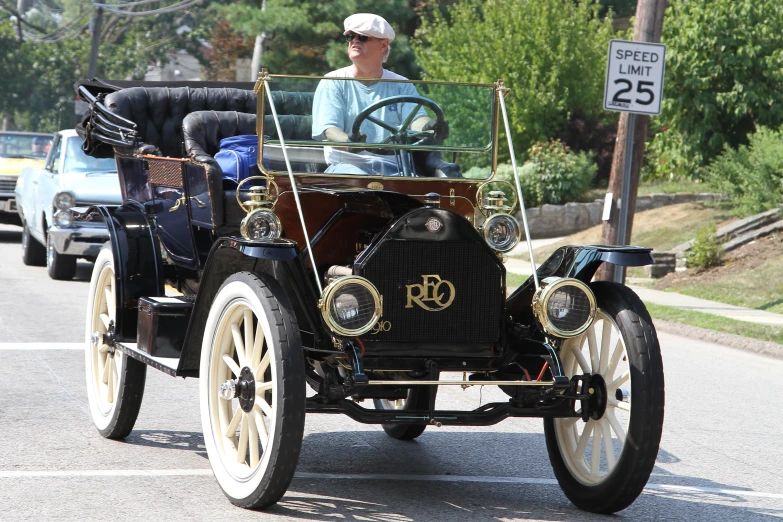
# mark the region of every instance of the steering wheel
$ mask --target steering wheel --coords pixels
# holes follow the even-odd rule
[[[434,135],[434,131],[416,131],[409,128],[422,107],[427,107],[435,113],[437,123],[442,125],[446,122],[443,111],[437,103],[425,97],[414,95],[400,95],[382,99],[368,106],[357,115],[352,127],[352,135],[359,136],[361,125],[367,120],[389,131],[390,135],[380,143],[392,143],[404,145],[420,145]],[[371,115],[374,112],[384,107],[398,103],[415,103],[415,107],[400,125],[396,127]]]

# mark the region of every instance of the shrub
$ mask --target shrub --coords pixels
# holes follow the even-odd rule
[[[701,271],[711,267],[717,266],[722,263],[722,246],[723,240],[717,237],[715,224],[712,224],[699,230],[693,243],[686,256],[686,263],[688,267]]]
[[[575,154],[558,140],[536,144],[528,151],[529,161],[519,167],[520,184],[526,207],[535,207],[544,204],[560,204],[578,200],[588,190],[597,170],[588,153],[584,152]],[[513,167],[509,164],[499,164],[494,180],[509,182],[514,187]],[[464,174],[466,178],[486,178],[489,174],[489,168],[472,168]],[[513,197],[507,193],[507,197]]]
[[[582,152],[578,154],[572,153],[565,145],[558,141],[534,144],[528,152],[530,160],[525,165],[520,174],[526,180],[524,184],[534,186],[536,190],[531,190],[531,201],[527,203],[531,206],[537,206],[544,203],[559,204],[578,200],[588,189],[597,171],[596,165],[592,162],[588,153]]]
[[[783,201],[781,193],[783,186],[783,131],[773,131],[764,127],[759,127],[756,133],[749,135],[749,146],[740,145],[736,150],[725,145],[723,153],[706,168],[705,181],[716,190],[727,195],[734,212],[741,216],[749,215],[765,211],[780,205]]]

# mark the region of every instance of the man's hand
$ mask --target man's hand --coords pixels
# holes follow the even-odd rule
[[[444,119],[440,121],[436,119],[430,119],[422,128],[423,131],[434,131],[433,143],[441,144],[449,137],[449,124],[448,120]]]
[[[360,132],[357,134],[351,133],[348,135],[348,139],[350,142],[361,143],[366,142],[367,137],[366,134]]]

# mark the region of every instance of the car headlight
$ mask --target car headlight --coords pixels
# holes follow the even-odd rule
[[[58,192],[55,196],[53,202],[55,208],[62,210],[67,210],[75,206],[75,199],[73,195],[69,192]]]
[[[502,213],[498,213],[489,217],[484,224],[483,229],[484,238],[489,246],[494,250],[498,252],[507,252],[513,249],[519,243],[520,228],[516,219],[511,215]]]
[[[74,219],[71,211],[69,210],[58,210],[54,215],[54,221],[57,226],[61,228],[66,228],[70,227],[73,223]]]
[[[250,240],[275,239],[280,237],[282,228],[279,218],[272,212],[266,209],[256,209],[248,214],[242,221],[240,227],[241,235],[245,238]]]
[[[542,280],[541,285],[533,296],[532,307],[535,316],[545,333],[558,337],[566,338],[576,336],[582,333],[591,325],[596,313],[596,302],[592,290],[584,283],[576,279],[551,277]]]
[[[382,298],[377,290],[371,282],[364,278],[356,276],[346,276],[337,279],[327,286],[318,305],[329,328],[338,335],[353,337],[364,334],[373,328],[382,315]]]

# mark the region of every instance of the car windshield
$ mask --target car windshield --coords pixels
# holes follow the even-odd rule
[[[496,85],[490,84],[460,84],[399,80],[358,80],[351,78],[292,77],[272,75],[265,85],[271,92],[288,156],[294,172],[342,175],[431,176],[425,164],[431,165],[432,153],[437,154],[438,160],[458,164],[459,172],[448,177],[473,177],[469,172],[481,172],[480,177],[487,177],[491,168],[494,133]],[[264,142],[260,160],[265,169],[274,172],[287,171],[267,94],[263,93],[264,116],[262,126]]]
[[[28,134],[6,133],[0,132],[0,157],[5,158],[36,158],[41,159],[45,158],[53,139],[52,134]]]
[[[85,154],[81,147],[81,139],[75,137],[67,140],[66,149],[65,164],[62,170],[64,172],[93,172],[116,171],[116,164],[114,158],[94,158]]]

